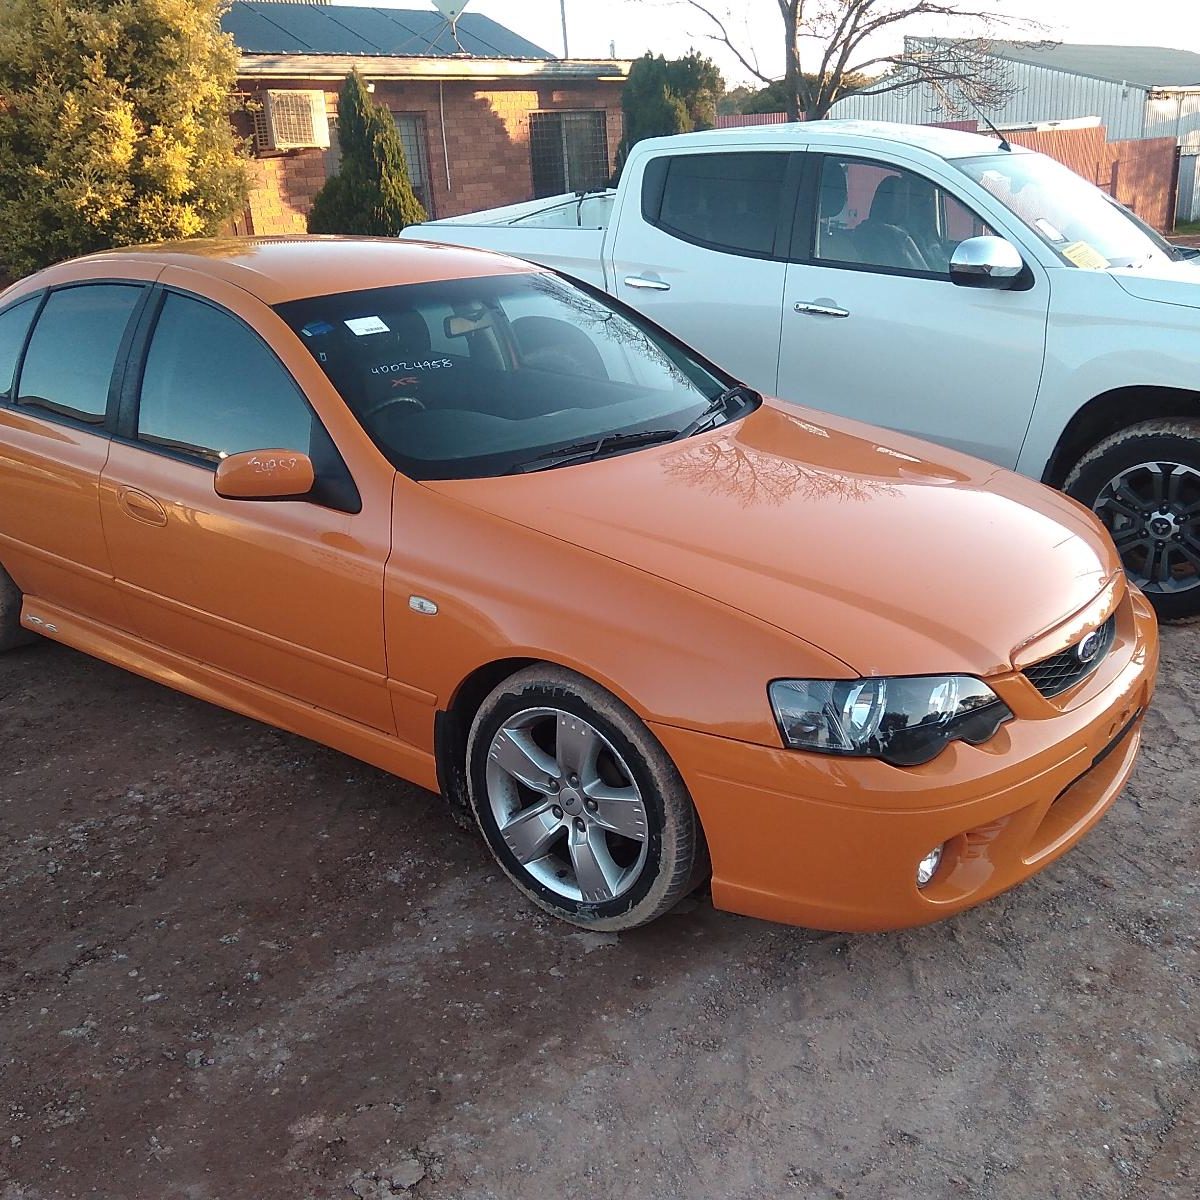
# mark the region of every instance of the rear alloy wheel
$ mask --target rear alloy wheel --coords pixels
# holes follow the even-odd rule
[[[1135,425],[1104,440],[1080,460],[1067,479],[1063,490],[1095,511],[1112,536],[1129,577],[1148,596],[1163,621],[1183,621],[1200,618],[1200,423],[1185,421],[1152,421]]]
[[[574,924],[597,930],[624,930],[644,924],[666,912],[695,885],[697,870],[708,863],[699,824],[687,790],[663,748],[628,707],[589,680],[567,671],[547,666],[528,668],[503,683],[485,700],[473,722],[468,743],[469,791],[473,812],[494,856],[516,886],[544,909]]]
[[[4,568],[0,565],[0,653],[36,641],[38,636],[21,625],[22,594]]]

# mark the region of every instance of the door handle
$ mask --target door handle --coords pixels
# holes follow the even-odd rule
[[[844,318],[850,315],[849,310],[830,304],[825,304],[813,302],[796,302],[793,309],[797,313],[819,315],[840,318]]]
[[[158,527],[165,526],[167,522],[167,514],[165,508],[150,495],[133,488],[120,488],[118,495],[118,504],[128,516],[143,523]]]
[[[625,285],[632,288],[665,291],[670,290],[671,285],[661,279],[642,276],[626,276],[624,280]]]

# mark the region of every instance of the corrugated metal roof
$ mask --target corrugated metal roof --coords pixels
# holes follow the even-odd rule
[[[481,14],[466,13],[457,20],[458,46],[444,17],[438,12],[388,8],[331,6],[294,2],[237,0],[222,18],[222,28],[233,37],[242,54],[303,54],[356,56],[441,57],[466,54],[480,58],[523,59],[554,59],[554,55]]]
[[[1160,47],[1113,45],[1065,44],[1042,47],[1035,43],[1007,42],[991,43],[991,54],[1005,59],[1120,83],[1129,83],[1144,88],[1200,86],[1200,54],[1191,51]]]

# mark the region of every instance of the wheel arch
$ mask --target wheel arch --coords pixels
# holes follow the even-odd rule
[[[1060,489],[1079,458],[1101,441],[1124,428],[1149,420],[1200,416],[1200,391],[1151,385],[1136,385],[1116,388],[1094,396],[1074,414],[1061,435],[1042,473],[1041,482]]]
[[[434,754],[436,775],[441,793],[459,822],[469,822],[466,764],[467,738],[473,718],[484,699],[496,686],[517,672],[542,660],[526,657],[508,657],[487,662],[476,667],[460,682],[451,694],[445,708],[437,711],[434,721]]]
[[[434,748],[435,766],[439,787],[454,811],[467,814],[466,748],[470,726],[483,700],[502,682],[525,668],[541,665],[573,671],[613,694],[644,720],[645,715],[640,706],[621,688],[604,675],[579,664],[561,661],[543,654],[525,653],[492,660],[474,667],[452,691],[446,706],[434,715]]]
[[[435,770],[440,790],[457,819],[469,821],[466,751],[471,724],[483,701],[500,683],[528,667],[543,666],[567,670],[583,677],[611,694],[625,705],[643,722],[647,720],[646,711],[629,694],[606,676],[580,664],[562,661],[544,654],[524,653],[488,661],[473,668],[451,692],[445,707],[436,712],[434,720],[434,748]]]

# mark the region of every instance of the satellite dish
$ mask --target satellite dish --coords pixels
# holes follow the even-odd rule
[[[432,0],[434,5],[446,19],[446,24],[449,28],[454,41],[460,52],[464,51],[457,34],[457,21],[471,0]]]

